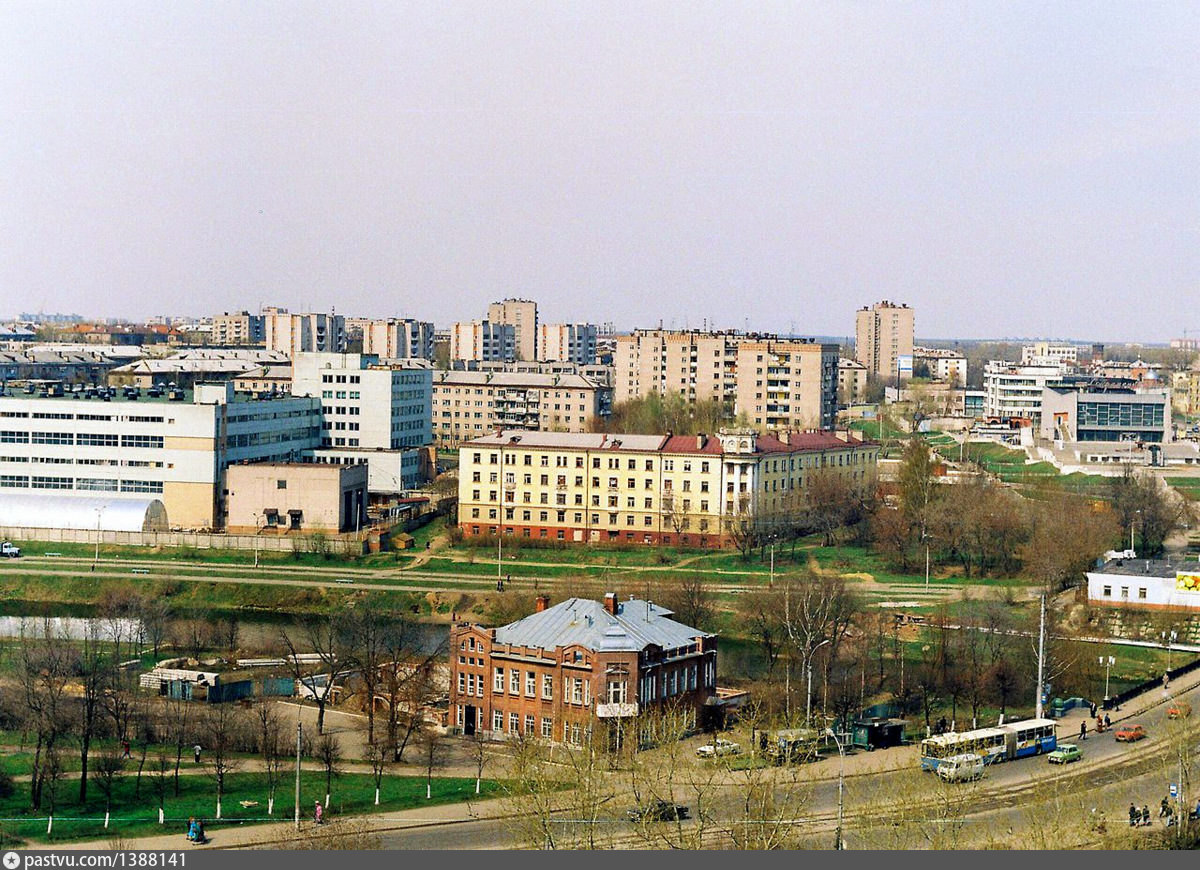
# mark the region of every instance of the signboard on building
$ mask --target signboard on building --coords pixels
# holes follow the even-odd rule
[[[911,378],[913,373],[913,355],[909,354],[902,354],[897,356],[897,368],[898,376],[902,378]]]
[[[1176,579],[1176,591],[1190,593],[1200,594],[1200,573],[1192,572],[1177,572]]]

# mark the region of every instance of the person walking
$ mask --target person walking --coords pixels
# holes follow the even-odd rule
[[[1086,740],[1087,730],[1087,724],[1086,720],[1081,721],[1080,728],[1080,740]]]
[[[1104,721],[1105,729],[1111,729],[1111,718],[1107,712],[1104,717]]]
[[[194,763],[198,764],[200,763],[201,749],[202,749],[199,744],[195,744],[193,748],[194,756]]]
[[[1151,823],[1151,815],[1147,804],[1142,806],[1141,813],[1142,826],[1149,826]]]
[[[1159,818],[1167,817],[1170,813],[1170,806],[1169,797],[1165,796],[1161,799],[1160,807]]]
[[[1131,803],[1129,810],[1129,825],[1134,828],[1138,825],[1140,818],[1140,813],[1135,804]]]
[[[314,818],[315,824],[320,825],[323,823],[323,808],[320,801],[316,801],[314,808]]]
[[[1098,709],[1096,704],[1093,701],[1090,706],[1090,713],[1092,718],[1095,718],[1097,715]]]

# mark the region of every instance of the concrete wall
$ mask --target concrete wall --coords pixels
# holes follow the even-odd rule
[[[188,547],[196,549],[225,549],[291,552],[298,548],[303,552],[309,551],[310,538],[306,536],[270,535],[229,535],[187,532],[132,532],[102,531],[101,544],[109,545],[176,547]],[[29,541],[63,543],[96,544],[96,530],[47,529],[0,526],[0,538],[16,542]],[[366,540],[356,540],[354,534],[343,537],[325,536],[329,551],[336,553],[349,552],[353,553],[366,552]]]

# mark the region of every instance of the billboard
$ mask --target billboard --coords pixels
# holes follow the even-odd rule
[[[900,378],[911,378],[913,373],[913,355],[909,354],[902,354],[897,356],[897,373]]]
[[[1176,579],[1176,591],[1183,592],[1200,594],[1200,573],[1192,572],[1182,572],[1177,572]]]

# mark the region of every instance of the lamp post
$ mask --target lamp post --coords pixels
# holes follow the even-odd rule
[[[499,448],[499,469],[497,475],[499,502],[497,518],[497,589],[501,588],[502,578],[502,540],[505,503],[503,457],[503,442]]]
[[[1111,656],[1101,656],[1099,659],[1100,664],[1104,665],[1106,669],[1104,700],[1107,702],[1110,698],[1109,689],[1109,680],[1111,667],[1115,664],[1115,657]]]
[[[844,847],[842,835],[843,827],[844,799],[844,746],[832,728],[828,727],[824,730],[827,735],[833,738],[838,749],[839,755],[838,800],[838,817],[835,838],[835,850],[841,851]]]
[[[807,728],[811,721],[812,676],[812,661],[817,650],[822,646],[831,642],[831,639],[825,639],[812,648],[808,653],[806,666],[807,674],[806,705],[806,715],[805,722]]]
[[[259,522],[260,514],[256,511],[253,515],[255,523],[254,556],[254,566],[256,569],[259,565],[259,540],[260,526]]]
[[[1164,640],[1167,651],[1167,672],[1171,669],[1170,665],[1171,657],[1171,644],[1177,640],[1177,632],[1174,630],[1160,632],[1160,637]]]
[[[101,516],[107,506],[102,505],[95,508],[97,517],[96,529],[97,529],[93,567],[93,571],[98,563],[100,541],[101,537]]]
[[[922,539],[925,544],[926,555],[925,562],[925,589],[928,593],[930,578],[930,550],[929,535],[924,531],[922,531]]]

